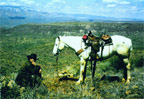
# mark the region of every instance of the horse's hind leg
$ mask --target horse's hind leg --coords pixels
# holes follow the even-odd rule
[[[128,58],[124,58],[126,59],[123,59],[124,63],[126,64],[124,76],[126,80],[126,83],[130,83],[131,77],[130,68],[131,70],[131,65]]]

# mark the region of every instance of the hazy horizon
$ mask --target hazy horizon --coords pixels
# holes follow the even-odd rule
[[[79,14],[83,14],[99,16],[109,17],[120,18],[131,18],[140,19],[144,19],[144,0],[1,0],[0,5],[1,6],[5,5],[18,6],[24,6],[35,10],[41,12],[51,12],[62,13]]]

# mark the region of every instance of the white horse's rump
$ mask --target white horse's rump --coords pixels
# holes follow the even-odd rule
[[[100,47],[100,51],[98,53],[99,57],[103,57],[102,58],[102,59],[106,59],[110,57],[115,54],[116,55],[118,55],[121,60],[126,64],[126,70],[127,68],[126,75],[124,75],[126,80],[128,80],[125,82],[129,83],[131,78],[130,71],[130,64],[129,59],[130,53],[132,49],[132,43],[130,39],[122,36],[116,35],[112,36],[111,35],[113,45],[106,46],[104,47],[102,56],[101,55],[101,51],[102,51]],[[84,81],[85,68],[91,52],[91,47],[86,47],[84,42],[82,41],[82,37],[74,36],[61,36],[57,38],[56,37],[55,44],[53,50],[53,54],[56,55],[62,50],[65,46],[68,47],[72,48],[76,52],[80,50],[81,49],[85,50],[84,51],[78,55],[80,59],[80,75],[79,79],[77,83],[79,84]]]
[[[103,54],[102,58],[104,59],[108,58],[113,55],[116,54],[120,56],[128,58],[130,54],[130,51],[132,51],[132,43],[130,39],[123,36],[115,35],[113,36],[111,36],[113,45],[105,46],[104,47],[103,52],[102,56]],[[98,54],[101,58],[101,47],[100,50],[98,53]]]

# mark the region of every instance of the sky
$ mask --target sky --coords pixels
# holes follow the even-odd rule
[[[51,12],[65,13],[80,14],[86,14],[100,16],[112,17],[119,18],[133,18],[144,19],[144,0],[1,0],[0,3],[0,5],[8,5],[19,6],[23,6],[28,7],[34,9],[38,11]]]

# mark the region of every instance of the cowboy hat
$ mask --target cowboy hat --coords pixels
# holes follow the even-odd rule
[[[37,55],[36,54],[32,54],[27,56],[28,60],[33,59],[36,61],[37,59],[38,61]]]

